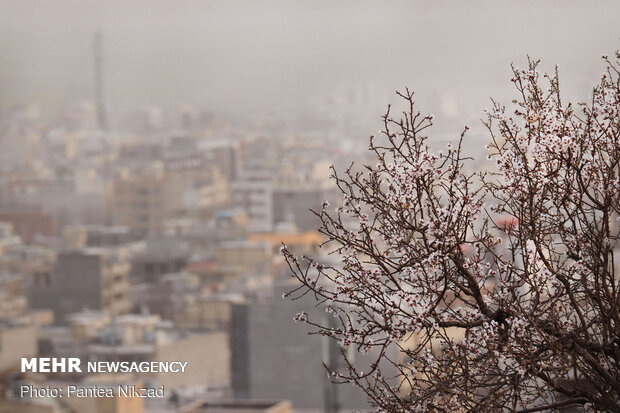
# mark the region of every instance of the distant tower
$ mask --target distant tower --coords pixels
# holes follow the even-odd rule
[[[104,132],[108,129],[106,110],[104,100],[103,67],[103,39],[101,31],[97,31],[94,35],[94,62],[95,84],[95,99],[97,122],[99,129]]]
[[[110,196],[110,164],[111,160],[110,153],[110,148],[107,135],[108,129],[108,122],[104,98],[103,59],[103,37],[101,31],[95,31],[93,39],[95,95],[95,106],[98,130],[102,132],[104,150],[102,172],[104,191],[104,199]],[[112,225],[111,206],[105,201],[104,211],[104,225]]]

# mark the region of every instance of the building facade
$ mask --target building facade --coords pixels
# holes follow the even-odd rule
[[[112,249],[89,248],[61,252],[58,256],[56,264],[49,277],[34,278],[29,288],[29,303],[32,308],[47,308],[53,310],[57,321],[62,321],[66,315],[86,309],[103,311],[112,314],[122,314],[129,311],[130,305],[128,298],[129,284],[128,279],[130,264],[124,254]]]

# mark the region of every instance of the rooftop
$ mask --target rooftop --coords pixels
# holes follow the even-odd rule
[[[231,412],[240,413],[263,412],[291,412],[291,403],[288,401],[274,401],[252,400],[223,400],[221,401],[197,401],[180,409],[178,413],[218,413]]]

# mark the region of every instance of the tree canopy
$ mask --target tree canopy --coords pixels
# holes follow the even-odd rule
[[[464,156],[468,127],[443,151],[430,150],[428,134],[434,118],[419,111],[410,90],[399,93],[407,108],[396,117],[390,107],[383,118],[383,133],[370,139],[370,149],[376,158],[376,164],[351,167],[342,173],[334,170],[333,177],[342,194],[342,203],[315,211],[322,223],[320,230],[337,262],[295,255],[284,246],[282,251],[299,286],[287,295],[293,299],[310,293],[335,318],[330,322],[311,319],[304,312],[295,316],[314,332],[339,341],[346,367],[330,373],[333,379],[362,387],[377,410],[392,412],[429,411],[538,411],[576,405],[599,411],[620,411],[620,279],[616,266],[620,220],[620,53],[610,58],[604,56],[607,68],[588,101],[576,105],[562,100],[557,69],[552,75],[538,72],[539,61],[529,60],[527,69],[512,68],[516,99],[508,107],[494,101],[483,122],[490,136],[483,170],[474,171],[475,160]],[[363,371],[347,357],[350,349],[375,355],[374,363]]]

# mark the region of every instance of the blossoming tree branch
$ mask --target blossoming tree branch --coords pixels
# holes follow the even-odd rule
[[[334,318],[328,322],[300,313],[295,318],[308,324],[313,332],[339,341],[345,366],[330,373],[333,380],[361,386],[376,410],[392,412],[429,411],[504,411],[533,412],[575,406],[598,411],[620,411],[620,279],[617,269],[620,202],[620,53],[611,58],[603,56],[608,68],[587,102],[577,105],[562,101],[557,71],[550,75],[538,73],[538,61],[530,60],[527,69],[513,69],[517,97],[508,108],[494,101],[484,122],[489,134],[488,156],[494,165],[483,172],[472,172],[472,160],[464,156],[468,127],[447,151],[431,151],[426,134],[434,118],[418,111],[412,91],[400,93],[407,109],[395,117],[388,108],[382,134],[369,140],[377,164],[350,167],[344,174],[333,172],[344,201],[335,209],[327,204],[317,213],[326,242],[337,262],[295,255],[284,246],[282,251],[299,286],[287,295],[293,299],[309,294]],[[363,371],[350,357],[351,348],[374,359]]]

